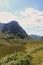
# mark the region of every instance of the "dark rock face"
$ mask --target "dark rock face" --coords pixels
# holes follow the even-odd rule
[[[18,23],[17,21],[11,21],[11,22],[4,25],[2,31],[4,33],[12,33],[20,37],[21,38],[25,38],[25,37],[27,34],[26,33]]]

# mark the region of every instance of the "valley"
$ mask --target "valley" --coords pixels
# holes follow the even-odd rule
[[[9,23],[4,25],[4,27],[1,26],[0,33],[0,65],[43,65],[43,37],[37,40],[36,39],[32,39],[22,28],[16,21],[13,21]]]

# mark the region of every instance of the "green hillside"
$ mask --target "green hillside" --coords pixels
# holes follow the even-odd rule
[[[10,27],[8,29],[8,24],[7,26],[7,31],[5,32],[2,32],[2,27],[0,30],[0,65],[43,65],[43,38],[42,38],[38,40],[33,40],[31,37],[27,35],[25,31],[24,32],[22,28],[23,37],[21,39],[22,34],[21,33],[21,27],[19,31],[16,31],[16,33],[13,33],[15,31],[14,29],[12,33],[12,30],[13,29],[11,25],[10,24],[11,28],[12,28],[9,33],[8,31]],[[19,32],[20,36],[18,34]],[[5,31],[5,29],[3,30]],[[18,24],[17,23],[17,25],[18,25]],[[18,28],[18,27],[17,26],[17,28]]]
[[[0,49],[1,53],[0,51],[0,57],[1,57],[14,52],[15,51],[19,51],[20,49],[20,51],[25,49],[25,47],[26,41],[25,41],[22,39],[16,36],[13,36],[14,38],[13,37],[12,39],[12,35],[2,33],[1,31],[0,33]]]
[[[30,64],[35,65],[43,65],[43,40],[42,39],[38,40],[34,40],[30,39],[31,40],[23,39],[22,39],[16,36],[15,37],[12,35],[7,34],[7,35],[1,32],[0,33],[0,65],[32,65]],[[13,38],[12,39],[12,37],[13,37]]]
[[[31,65],[32,64],[32,65],[43,65],[43,44],[41,44],[43,41],[39,41],[37,42],[37,41],[33,41],[31,40],[31,42],[29,41],[26,42],[27,43],[20,46],[20,44],[19,45],[16,44],[16,45],[12,46],[12,48],[8,46],[2,46],[5,47],[3,48],[4,51],[1,51],[0,55],[1,54],[1,56],[0,56],[0,65]],[[39,42],[41,42],[40,44]],[[25,45],[23,46],[23,45]],[[5,50],[5,49],[7,49]],[[16,45],[17,45],[17,46]],[[5,49],[4,49],[5,48]],[[2,55],[3,54],[3,55]],[[3,57],[2,56],[3,56]],[[5,57],[4,57],[5,56]]]

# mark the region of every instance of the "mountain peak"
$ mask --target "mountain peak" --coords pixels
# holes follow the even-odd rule
[[[2,32],[5,33],[10,34],[11,33],[23,39],[29,37],[30,38],[24,30],[23,28],[22,30],[22,28],[18,23],[17,21],[12,21],[8,23],[3,26]]]
[[[14,21],[10,21],[10,23],[17,24],[18,24],[18,22],[13,20]]]

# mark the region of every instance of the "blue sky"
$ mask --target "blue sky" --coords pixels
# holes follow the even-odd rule
[[[41,10],[43,10],[43,0],[9,0],[11,8],[17,11],[18,10],[22,10],[26,8],[33,8]]]
[[[12,20],[17,20],[19,23],[25,30],[28,34],[32,34],[43,35],[43,0],[0,0],[0,22],[4,22],[4,23],[8,22]]]
[[[4,10],[4,11],[10,11],[10,12],[14,12],[14,11],[20,11],[20,10],[24,10],[25,8],[34,8],[34,9],[43,10],[43,0],[0,0],[0,3],[4,4],[3,6],[0,6],[0,11]],[[7,2],[7,4],[5,4]],[[10,7],[10,8],[7,8]],[[6,6],[6,5],[8,5]],[[4,2],[3,1],[4,1]],[[5,3],[4,3],[5,2]],[[8,6],[8,7],[7,6]]]

